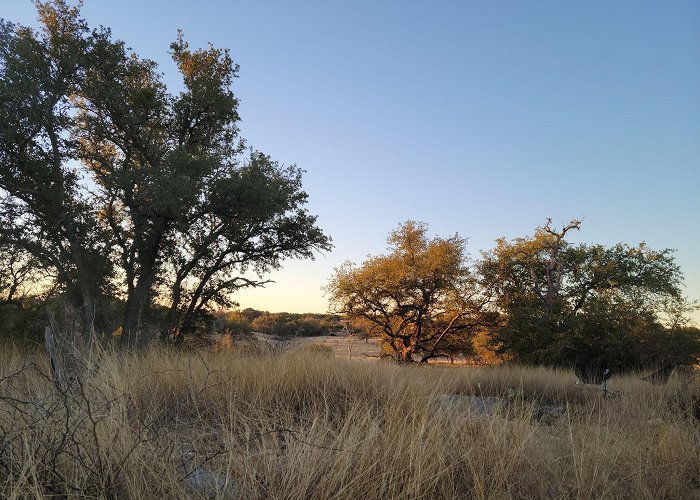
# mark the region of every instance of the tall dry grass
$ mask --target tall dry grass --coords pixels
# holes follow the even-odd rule
[[[8,351],[0,352],[0,496],[10,498],[78,497],[115,498],[353,498],[700,498],[700,424],[693,415],[693,400],[700,391],[697,381],[676,377],[666,386],[654,387],[633,377],[611,379],[608,398],[594,388],[576,389],[574,375],[564,371],[511,367],[486,368],[397,366],[381,363],[349,363],[312,352],[289,352],[275,357],[153,349],[138,353],[101,353],[85,376],[60,391],[48,380],[45,356]],[[445,404],[445,395],[501,396],[506,403],[486,417],[459,405]],[[546,424],[532,417],[542,405],[562,406],[562,415]]]

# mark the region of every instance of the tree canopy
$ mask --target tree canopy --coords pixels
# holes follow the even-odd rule
[[[635,246],[620,243],[611,247],[583,244],[574,245],[565,240],[569,233],[580,228],[580,221],[573,221],[561,229],[554,229],[550,220],[530,237],[511,240],[499,239],[495,249],[485,252],[480,267],[482,283],[495,298],[506,322],[493,332],[493,342],[501,351],[511,353],[521,362],[541,364],[571,365],[596,363],[617,369],[627,369],[648,365],[692,364],[700,352],[700,336],[685,324],[682,314],[687,304],[681,293],[682,274],[675,262],[671,250],[654,251],[643,243]]]
[[[408,221],[391,234],[388,239],[390,250],[388,254],[369,258],[360,267],[348,262],[338,269],[328,285],[328,292],[336,311],[366,323],[370,332],[379,336],[385,346],[399,362],[426,361],[435,357],[471,353],[471,337],[477,328],[495,319],[488,311],[488,297],[481,293],[476,280],[469,267],[465,250],[466,241],[457,235],[447,238],[428,238],[426,224]]]
[[[177,94],[169,93],[155,63],[130,52],[107,28],[90,29],[77,10],[62,0],[37,2],[41,31],[4,22],[0,26],[0,198],[2,205],[2,242],[31,255],[82,313],[84,335],[93,336],[96,321],[105,329],[109,324],[101,315],[112,296],[123,298],[122,337],[126,343],[132,343],[153,303],[165,304],[169,310],[161,334],[177,339],[192,331],[196,317],[213,304],[231,305],[231,293],[243,287],[265,285],[264,274],[288,257],[311,258],[316,250],[330,249],[330,239],[316,226],[316,217],[308,213],[298,166],[282,166],[265,154],[247,149],[239,134],[238,102],[230,88],[239,71],[226,50],[212,47],[191,51],[181,32],[169,49],[182,77],[183,90]]]

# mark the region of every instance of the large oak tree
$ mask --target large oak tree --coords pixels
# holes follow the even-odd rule
[[[282,166],[262,153],[247,150],[239,134],[238,101],[230,89],[238,71],[227,50],[213,48],[191,50],[180,34],[170,49],[183,81],[182,92],[169,93],[154,62],[136,56],[106,28],[90,30],[77,9],[60,0],[37,3],[42,31],[5,23],[0,28],[0,189],[3,196],[4,238],[37,258],[45,268],[54,272],[60,285],[84,314],[84,331],[92,335],[100,304],[113,294],[123,298],[122,339],[131,344],[154,300],[166,305],[169,310],[162,335],[180,338],[191,331],[198,315],[212,304],[230,304],[230,294],[241,287],[264,285],[263,274],[288,257],[312,257],[315,250],[330,248],[330,242],[304,207],[308,197],[301,186],[301,169]]]
[[[70,98],[79,90],[85,66],[85,55],[89,49],[90,37],[85,23],[79,19],[77,10],[60,2],[55,5],[37,3],[41,32],[4,22],[0,23],[0,193],[1,239],[19,251],[28,253],[53,274],[69,299],[82,311],[83,329],[87,336],[92,336],[99,302],[107,293],[111,264],[108,257],[109,245],[100,226],[96,223],[95,210],[90,197],[81,184],[81,176],[76,162],[77,150],[71,137],[75,113]]]
[[[469,267],[465,250],[466,241],[457,235],[447,238],[428,238],[426,225],[408,220],[388,237],[389,254],[368,258],[360,267],[349,262],[337,269],[327,288],[336,311],[367,324],[370,332],[380,337],[384,345],[400,363],[416,361],[425,362],[433,358],[471,353],[471,338],[479,328],[494,321],[495,317],[488,309],[489,297],[482,293]]]
[[[683,314],[687,309],[687,302],[681,294],[682,274],[669,249],[656,251],[643,244],[632,246],[621,243],[608,247],[597,244],[573,244],[566,240],[571,231],[579,230],[581,223],[576,219],[560,229],[554,228],[550,219],[531,236],[508,241],[499,238],[495,249],[485,252],[479,267],[483,284],[493,295],[499,308],[504,315],[505,323],[493,332],[494,346],[525,363],[564,365],[594,364],[620,370],[649,365],[693,364],[700,353],[700,337],[696,330],[685,324]]]

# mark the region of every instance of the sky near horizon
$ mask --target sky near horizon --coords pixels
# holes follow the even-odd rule
[[[582,217],[583,227],[571,240],[606,244],[647,242],[652,249],[672,248],[685,275],[687,296],[700,298],[700,1],[620,1],[612,2],[510,1],[474,2],[352,1],[111,1],[85,0],[82,13],[91,26],[104,25],[141,56],[157,61],[171,90],[180,84],[167,50],[180,28],[192,47],[212,45],[229,48],[241,71],[233,89],[240,101],[241,131],[248,144],[285,164],[296,164],[305,169],[304,186],[309,195],[309,210],[318,216],[319,226],[333,238],[334,250],[311,261],[286,261],[282,270],[269,275],[277,283],[235,295],[241,306],[272,311],[323,312],[328,308],[322,289],[338,264],[385,251],[387,234],[408,218],[428,223],[432,234],[446,236],[457,233],[469,239],[468,250],[475,259],[497,239],[529,235],[550,216],[556,224]],[[0,18],[36,26],[34,7],[29,0],[0,0]]]

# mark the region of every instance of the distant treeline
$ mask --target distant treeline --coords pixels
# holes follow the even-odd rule
[[[234,335],[249,334],[254,332],[281,337],[310,336],[328,335],[342,331],[348,326],[342,315],[337,314],[293,313],[282,312],[274,313],[247,308],[245,309],[218,313],[214,314],[215,322],[214,329],[224,333],[229,333]]]

